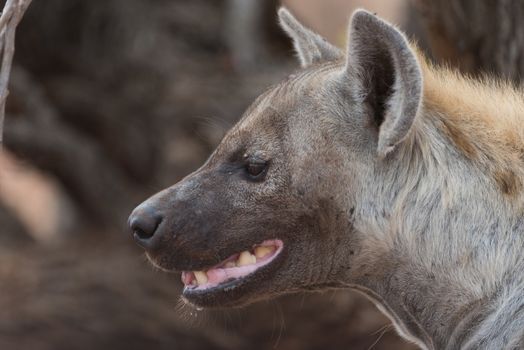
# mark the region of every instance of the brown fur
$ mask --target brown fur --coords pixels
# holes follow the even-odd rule
[[[473,145],[466,134],[462,131],[460,127],[456,125],[451,121],[446,119],[442,119],[442,129],[445,134],[450,138],[458,149],[469,159],[473,160],[478,157],[477,150]]]
[[[521,188],[521,182],[517,179],[524,169],[522,158],[524,151],[524,92],[514,87],[510,83],[493,80],[485,77],[482,81],[474,80],[446,67],[437,67],[428,62],[422,54],[418,53],[422,68],[424,79],[424,107],[427,112],[422,114],[427,118],[435,118],[434,122],[456,147],[457,151],[463,154],[467,159],[477,162],[489,172],[504,194],[513,195],[517,194]]]
[[[517,194],[520,190],[521,186],[520,180],[518,178],[515,173],[510,170],[504,171],[497,171],[494,173],[495,179],[499,186],[502,192],[507,195],[513,196]]]

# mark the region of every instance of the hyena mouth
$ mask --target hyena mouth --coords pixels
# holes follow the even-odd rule
[[[235,254],[218,264],[206,270],[196,271],[183,271],[181,278],[184,285],[184,294],[190,294],[193,292],[215,291],[221,289],[232,288],[247,277],[252,275],[265,266],[271,263],[281,252],[283,248],[283,241],[277,239],[273,240],[267,240],[255,246],[250,250]]]

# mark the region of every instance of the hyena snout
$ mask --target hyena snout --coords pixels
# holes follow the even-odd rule
[[[217,209],[217,198],[222,195],[212,189],[201,174],[195,174],[168,188],[163,190],[146,200],[134,209],[128,220],[131,233],[136,243],[146,251],[147,255],[154,264],[169,270],[174,269],[179,270],[198,258],[209,255],[209,248],[219,246],[216,240],[218,233],[222,231],[223,211]]]
[[[146,250],[154,250],[159,244],[161,240],[161,234],[159,227],[163,220],[163,216],[157,208],[148,200],[134,209],[129,218],[128,223],[134,239],[140,246]]]
[[[184,216],[183,208],[185,207],[183,201],[178,200],[177,195],[181,182],[158,193],[149,198],[136,207],[131,214],[128,220],[128,224],[132,235],[137,244],[147,251],[147,253],[152,253],[157,251],[162,248],[173,234],[173,230],[177,227],[177,218]]]

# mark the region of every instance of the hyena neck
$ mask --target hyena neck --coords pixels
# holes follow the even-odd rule
[[[390,263],[384,258],[380,267],[375,265],[374,269],[380,269],[388,275],[381,278],[366,278],[359,280],[352,287],[366,295],[377,304],[378,308],[390,318],[400,335],[424,349],[515,349],[524,347],[524,339],[522,331],[524,324],[524,302],[521,291],[516,287],[501,287],[499,291],[482,297],[465,294],[460,290],[439,280],[433,276],[421,279],[424,272],[414,270],[410,263],[385,270],[383,265]]]
[[[446,349],[469,348],[503,349],[524,346],[521,342],[524,316],[524,201],[521,186],[524,182],[522,163],[518,156],[523,148],[517,132],[507,143],[494,140],[489,132],[491,116],[483,116],[480,122],[456,114],[435,97],[427,96],[411,137],[388,159],[377,161],[372,173],[364,176],[362,187],[373,190],[357,200],[362,204],[355,209],[355,228],[362,234],[364,251],[359,274],[351,277],[369,295],[385,308],[401,333],[424,348]],[[510,130],[504,124],[491,128],[499,137]],[[521,106],[517,97],[509,96],[515,106]],[[472,86],[486,93],[488,87]],[[457,113],[464,113],[466,107],[457,108]],[[462,89],[470,86],[463,81]],[[377,179],[381,180],[381,186],[377,186]],[[473,92],[459,91],[466,94]]]
[[[417,193],[404,194],[403,205],[393,204],[399,210],[388,212],[383,208],[377,209],[377,218],[374,223],[355,227],[365,236],[372,237],[363,244],[361,254],[362,258],[353,262],[352,274],[347,279],[380,305],[402,335],[426,349],[465,349],[470,348],[505,349],[508,344],[520,344],[524,322],[524,284],[522,276],[524,265],[521,252],[524,243],[521,237],[523,219],[509,217],[501,213],[495,219],[495,212],[481,207],[480,198],[474,196],[468,200],[475,204],[478,210],[468,214],[465,209],[448,203],[429,189],[422,197],[417,199]],[[381,236],[374,231],[364,231],[380,224],[380,220],[387,222],[389,229],[383,229]]]

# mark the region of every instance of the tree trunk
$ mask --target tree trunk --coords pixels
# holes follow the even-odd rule
[[[411,14],[421,18],[424,25],[432,55],[439,62],[445,62],[457,67],[464,72],[476,75],[484,73],[491,73],[519,83],[524,75],[524,2],[517,0],[488,0],[484,1],[470,0],[414,0],[416,11]]]

